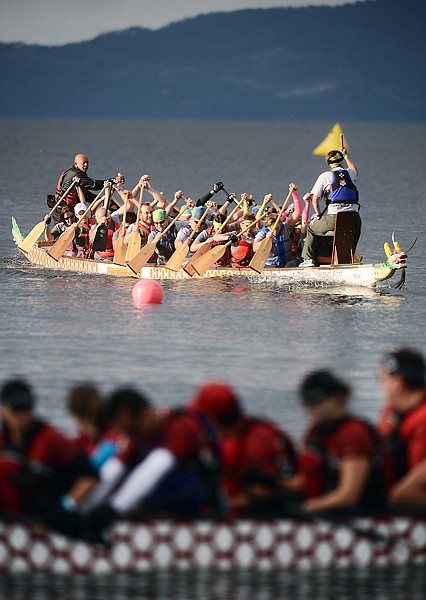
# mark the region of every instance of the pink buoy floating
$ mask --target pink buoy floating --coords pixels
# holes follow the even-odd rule
[[[136,307],[140,307],[149,304],[161,304],[163,300],[163,287],[156,280],[146,279],[141,279],[133,286],[132,295],[133,302]]]

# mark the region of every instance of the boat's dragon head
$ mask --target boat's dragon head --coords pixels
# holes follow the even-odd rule
[[[400,280],[393,286],[397,289],[403,288],[405,281],[405,270],[407,266],[407,252],[402,251],[398,243],[395,239],[395,232],[393,232],[392,235],[393,251],[391,248],[389,243],[387,242],[384,243],[384,250],[387,257],[387,265],[391,268],[397,270],[401,270],[401,276]],[[410,249],[414,246],[416,240],[415,240]]]

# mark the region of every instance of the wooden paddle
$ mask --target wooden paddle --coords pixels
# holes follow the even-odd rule
[[[144,187],[141,187],[139,198],[139,202],[137,214],[137,218],[135,223],[135,227],[129,236],[125,258],[125,262],[127,263],[133,259],[137,255],[140,250],[141,246],[141,237],[139,231],[139,223],[142,205],[143,191]]]
[[[166,264],[165,267],[166,268],[176,272],[180,270],[182,264],[185,259],[189,249],[190,244],[195,235],[198,233],[197,228],[194,228],[188,238],[177,248],[171,257]],[[200,225],[205,219],[209,211],[209,208],[207,208],[199,220],[197,225]],[[186,210],[186,207],[183,208]]]
[[[44,231],[46,224],[46,218],[44,220],[35,225],[26,238],[22,240],[18,246],[19,249],[24,252],[27,253],[30,249],[37,241]],[[77,181],[73,181],[65,192],[60,198],[48,214],[49,219],[58,207],[63,200],[67,197],[72,190],[77,184]]]
[[[232,242],[230,239],[228,242],[214,246],[211,250],[194,263],[193,267],[199,276],[203,275],[206,270],[207,270],[224,255],[227,248]],[[263,215],[261,215],[252,222],[246,227],[237,234],[237,238],[243,235],[248,231],[258,222],[263,219]]]
[[[108,226],[104,224],[101,224],[97,227],[95,236],[92,243],[92,250],[104,252],[106,249],[108,238]],[[111,185],[109,182],[105,190],[104,202],[103,206],[105,210],[105,216],[108,216],[108,209],[111,196]]]
[[[113,263],[124,266],[126,266],[125,258],[126,256],[127,248],[124,243],[124,238],[126,222],[127,212],[127,197],[124,203],[124,209],[122,217],[121,234],[116,241],[114,251]]]
[[[266,260],[270,253],[272,248],[273,243],[271,235],[262,240],[258,248],[248,266],[257,272],[261,273],[264,267]],[[279,213],[271,231],[273,232],[280,222],[283,214],[288,202],[292,195],[292,191],[290,191]]]
[[[195,275],[196,272],[193,266],[194,263],[205,254],[212,248],[213,242],[209,242],[204,244],[199,248],[196,251],[188,262],[183,266],[183,270],[191,276]],[[236,205],[229,215],[225,221],[216,233],[220,233],[240,206],[244,200],[240,200]]]
[[[132,260],[127,263],[134,273],[137,274],[141,269],[147,263],[154,253],[157,245],[161,240],[160,236],[158,236],[151,242],[146,244]],[[181,208],[178,214],[161,233],[161,236],[164,236],[170,229],[179,218],[184,211],[186,210],[186,206]]]
[[[76,228],[83,220],[104,192],[106,185],[104,187],[76,223],[75,227],[71,227],[64,231],[59,237],[53,245],[47,252],[47,254],[57,261],[61,258],[67,247],[70,245],[74,238],[76,233]]]

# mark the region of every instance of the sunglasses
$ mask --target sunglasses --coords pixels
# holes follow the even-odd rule
[[[67,215],[69,216],[64,216],[64,220],[70,220],[75,218],[75,215]]]
[[[163,225],[165,223],[165,219],[161,221],[154,222],[155,225]]]

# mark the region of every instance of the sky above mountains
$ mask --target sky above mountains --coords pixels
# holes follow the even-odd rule
[[[176,21],[214,12],[227,12],[244,9],[255,8],[324,6],[339,6],[367,0],[118,0],[50,0],[1,0],[0,11],[0,42],[21,42],[29,44],[39,44],[49,46],[59,45],[91,39],[102,33],[126,29],[133,26],[157,29]]]

